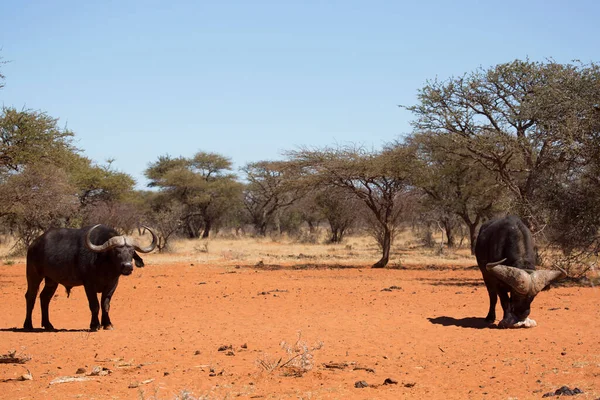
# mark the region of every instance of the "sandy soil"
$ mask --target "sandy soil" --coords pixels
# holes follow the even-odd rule
[[[88,332],[89,314],[83,288],[74,288],[69,299],[61,286],[50,306],[51,321],[60,332],[23,332],[25,280],[23,262],[0,266],[0,355],[13,350],[32,359],[23,365],[0,364],[0,399],[157,399],[192,398],[221,399],[404,399],[535,399],[562,386],[578,387],[585,393],[575,398],[592,399],[600,398],[600,291],[596,288],[554,288],[537,296],[530,316],[538,322],[536,329],[504,330],[486,327],[481,317],[487,313],[487,295],[478,270],[469,267],[437,268],[414,265],[401,269],[374,270],[367,267],[283,269],[206,265],[190,262],[152,263],[156,255],[148,255],[145,269],[136,269],[133,275],[122,278],[112,302],[113,331]],[[53,384],[60,377],[80,377],[88,380]],[[39,301],[34,311],[34,326],[40,327]],[[104,368],[106,375],[90,376],[95,366]],[[29,370],[34,380],[16,380]],[[366,381],[370,387],[355,388],[356,381]],[[382,385],[388,377],[398,383]],[[232,346],[219,352],[221,346]]]

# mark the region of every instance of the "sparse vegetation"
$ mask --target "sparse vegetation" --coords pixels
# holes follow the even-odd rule
[[[298,337],[294,343],[289,343],[283,340],[280,344],[281,349],[285,352],[281,355],[271,356],[264,353],[256,362],[260,369],[269,374],[279,371],[282,376],[298,377],[302,376],[313,368],[314,364],[314,352],[321,349],[325,344],[322,342],[318,342],[312,346],[302,339],[302,333],[298,330]]]

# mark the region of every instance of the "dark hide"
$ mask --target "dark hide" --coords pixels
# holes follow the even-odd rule
[[[91,313],[90,330],[97,331],[101,324],[104,329],[113,329],[109,316],[110,301],[117,287],[120,275],[129,275],[133,272],[132,260],[136,257],[136,266],[144,263],[129,243],[103,252],[93,252],[86,247],[86,235],[91,227],[79,229],[51,229],[35,240],[28,249],[26,271],[28,287],[26,295],[27,311],[24,326],[26,330],[32,330],[32,312],[40,284],[45,279],[45,284],[40,296],[42,319],[42,326],[47,330],[55,329],[49,319],[49,303],[59,284],[64,285],[68,294],[73,286],[84,286]],[[120,235],[114,229],[101,225],[91,231],[90,242],[96,245],[104,244],[112,237]],[[97,317],[101,306],[102,310],[101,322]],[[97,293],[101,293],[101,303],[98,302]]]
[[[485,319],[489,322],[494,322],[496,318],[495,307],[499,296],[505,319],[510,312],[520,321],[526,320],[530,312],[530,306],[534,296],[520,294],[515,292],[512,288],[486,269],[487,264],[506,259],[502,264],[522,269],[535,270],[536,256],[532,234],[522,221],[517,216],[508,216],[503,218],[490,221],[482,225],[476,243],[475,252],[478,265],[482,273],[489,296],[490,305],[488,314]]]

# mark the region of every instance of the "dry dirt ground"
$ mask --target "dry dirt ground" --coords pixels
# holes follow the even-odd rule
[[[58,332],[22,332],[25,309],[25,264],[20,258],[12,265],[0,265],[0,355],[15,349],[16,355],[32,357],[24,364],[0,364],[0,398],[7,399],[350,399],[535,399],[562,386],[578,387],[585,393],[573,398],[592,399],[600,398],[600,289],[591,287],[558,287],[541,293],[534,302],[531,317],[539,323],[535,329],[503,330],[487,327],[481,318],[487,313],[488,299],[473,257],[467,256],[439,263],[403,262],[402,266],[373,271],[366,262],[315,268],[312,256],[297,254],[296,261],[256,264],[254,259],[241,262],[220,252],[221,262],[208,262],[200,252],[177,259],[154,254],[146,255],[147,266],[122,279],[112,302],[111,318],[116,327],[113,331],[87,332],[90,316],[83,288],[74,288],[69,299],[61,286],[50,304],[50,317]],[[40,327],[39,300],[34,311],[34,326]],[[33,380],[18,380],[30,370]],[[357,381],[365,381],[369,387],[355,388]]]

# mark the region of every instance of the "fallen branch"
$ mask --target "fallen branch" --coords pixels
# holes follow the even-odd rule
[[[0,363],[25,364],[26,362],[31,360],[31,357],[22,355],[21,356],[17,356],[15,350],[11,350],[13,351],[9,351],[7,354],[1,355],[0,356]]]
[[[92,381],[97,380],[86,376],[77,376],[79,377],[71,376],[62,376],[64,377],[60,377],[56,378],[50,382],[50,385],[63,383],[76,382]]]
[[[154,379],[149,379],[139,382],[133,382],[129,384],[128,388],[136,388],[142,385],[144,385],[150,383],[154,381]]]
[[[339,363],[333,362],[329,362],[331,363],[325,363],[322,365],[326,368],[331,369],[344,369],[349,366],[348,365],[348,364],[344,362]]]
[[[375,370],[372,368],[357,366],[356,366],[352,369],[355,370],[363,370],[370,373],[375,373]]]
[[[1,379],[0,382],[4,383],[12,381],[22,381],[33,380],[33,377],[29,369],[25,368],[27,371],[28,372],[24,374],[17,378],[11,378]]]

